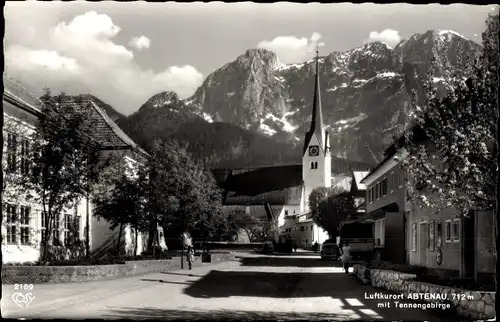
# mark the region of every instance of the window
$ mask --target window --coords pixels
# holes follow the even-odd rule
[[[318,162],[311,162],[311,169],[317,169],[318,167]]]
[[[7,133],[7,172],[14,173],[16,172],[17,168],[17,142],[18,144],[17,135],[13,133]]]
[[[437,249],[441,248],[442,244],[442,224],[440,223],[438,223],[436,229],[436,247]]]
[[[384,178],[381,183],[382,191],[382,196],[388,195],[387,194],[387,178]]]
[[[380,182],[377,182],[376,187],[375,185],[376,189],[376,199],[378,200],[380,197]]]
[[[375,242],[377,246],[384,246],[385,242],[385,219],[381,219],[376,221],[374,227],[375,229],[374,234]]]
[[[29,173],[29,141],[25,139],[21,139],[21,153],[20,158],[21,156],[20,165],[20,170],[22,175],[28,175]]]
[[[436,221],[433,220],[429,221],[428,232],[428,248],[430,252],[433,252],[435,249],[435,232],[434,230],[435,226],[435,222]]]
[[[24,245],[28,245],[30,241],[30,208],[25,206],[21,206],[20,209],[20,224],[21,240],[21,244]]]
[[[451,240],[451,220],[447,220],[445,223],[445,240],[446,242],[450,242]]]
[[[7,229],[7,243],[10,244],[16,244],[17,242],[17,215],[16,213],[17,207],[13,205],[8,204],[6,207],[7,213],[6,227]]]
[[[389,176],[388,184],[388,188],[390,192],[393,192],[394,188],[394,172],[391,172]]]
[[[245,208],[245,214],[250,214],[250,208],[251,207],[247,206]]]
[[[52,232],[53,238],[53,244],[54,246],[58,246],[61,244],[60,241],[60,219],[61,219],[59,214],[57,214],[54,219],[54,227]]]
[[[460,239],[460,219],[455,219],[452,224],[452,237],[454,242],[458,242]]]
[[[288,210],[285,210],[284,214],[286,215],[284,216],[288,216]]]
[[[41,244],[43,245],[45,241],[46,225],[44,213],[42,211],[41,216]]]
[[[65,246],[69,246],[71,243],[71,216],[70,214],[66,214],[65,216],[64,214],[64,244]]]
[[[305,231],[304,230],[304,226],[301,226],[300,229],[301,232]]]
[[[411,235],[411,248],[412,252],[416,252],[417,250],[417,246],[416,248],[417,242],[417,224],[415,223],[412,224]]]
[[[74,237],[76,241],[80,241],[81,229],[81,216],[76,215],[75,217],[74,215]]]

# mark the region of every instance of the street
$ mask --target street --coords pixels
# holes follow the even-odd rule
[[[107,281],[63,284],[37,284],[31,292],[35,297],[28,307],[19,307],[12,301],[13,285],[3,285],[2,316],[9,318],[59,318],[76,319],[83,318],[126,319],[232,319],[288,319],[315,320],[322,319],[345,320],[394,320],[445,321],[441,313],[416,309],[380,308],[378,304],[386,301],[365,299],[365,295],[382,291],[360,284],[351,276],[346,275],[337,264],[320,260],[319,256],[309,253],[297,253],[288,255],[246,255],[239,260],[181,271],[158,273]]]

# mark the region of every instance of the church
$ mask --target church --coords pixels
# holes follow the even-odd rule
[[[310,194],[315,188],[322,187],[342,186],[346,190],[350,190],[351,171],[359,170],[363,171],[369,169],[371,165],[340,159],[332,160],[330,148],[330,135],[323,121],[318,66],[318,55],[316,61],[315,84],[310,129],[306,132],[302,156],[302,164],[264,167],[248,169],[218,169],[212,170],[218,184],[224,191],[223,210],[232,213],[243,213],[254,218],[262,218],[270,221],[277,220],[279,228],[279,236],[273,236],[275,240],[288,237],[296,241],[299,247],[309,247],[316,242],[322,243],[329,238],[328,234],[314,223],[309,210],[308,199]]]

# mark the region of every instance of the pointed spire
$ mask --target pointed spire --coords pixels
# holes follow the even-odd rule
[[[310,129],[306,136],[306,140],[304,150],[306,149],[313,134],[315,134],[319,141],[320,148],[324,148],[325,141],[324,132],[324,126],[322,114],[321,100],[319,78],[319,56],[318,45],[316,51],[316,65],[315,86],[314,93],[312,114],[311,123]]]

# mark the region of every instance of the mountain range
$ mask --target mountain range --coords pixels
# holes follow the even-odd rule
[[[176,93],[166,91],[156,94],[148,100],[132,115],[125,117],[103,102],[98,102],[126,133],[146,150],[155,139],[175,139],[189,144],[190,153],[214,166],[227,167],[246,167],[301,163],[301,146],[307,128],[312,107],[315,67],[314,60],[288,65],[281,64],[273,52],[263,49],[249,49],[243,54],[210,74],[191,97],[181,100]],[[381,42],[372,43],[344,52],[334,52],[319,58],[319,68],[323,114],[325,122],[331,133],[334,160],[339,158],[374,164],[380,160],[385,148],[402,130],[408,120],[407,114],[414,108],[412,92],[416,93],[416,105],[425,104],[423,84],[430,70],[435,84],[446,85],[443,76],[449,73],[461,73],[481,51],[481,46],[453,31],[428,31],[403,40],[394,49]]]

